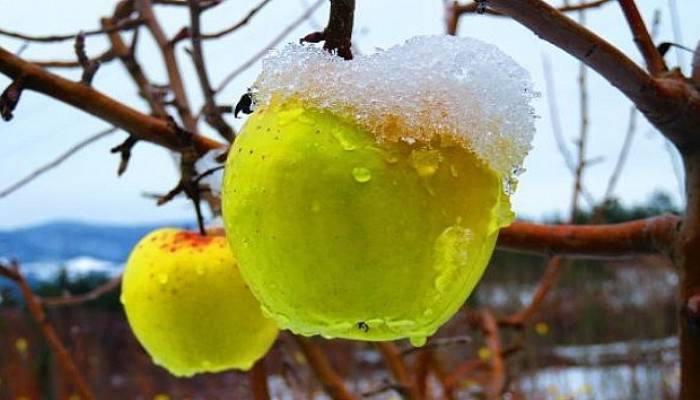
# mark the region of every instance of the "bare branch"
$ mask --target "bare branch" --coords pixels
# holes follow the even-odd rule
[[[80,62],[76,60],[29,60],[29,62],[38,66],[46,68],[76,68],[81,67]],[[99,64],[103,64],[112,60],[115,58],[115,53],[110,49],[91,59],[92,62],[98,62]]]
[[[10,121],[13,117],[13,113],[18,103],[24,88],[24,75],[19,75],[2,93],[0,96],[0,115],[4,121]]]
[[[95,142],[103,138],[116,131],[118,129],[113,127],[101,131],[89,137],[73,146],[65,152],[60,155],[55,159],[33,171],[29,174],[15,183],[0,191],[0,198],[3,198],[21,188],[50,170],[58,166],[66,160],[90,144]]]
[[[335,400],[354,400],[355,396],[351,395],[345,386],[343,379],[336,373],[318,345],[313,342],[313,339],[306,338],[296,335],[292,335],[315,375],[322,385],[328,396]]]
[[[560,256],[554,256],[549,259],[546,270],[539,283],[530,303],[523,309],[515,313],[500,319],[498,324],[520,327],[532,317],[539,309],[550,290],[553,286],[562,268],[562,260]]]
[[[240,20],[234,24],[232,26],[217,32],[201,34],[201,38],[205,40],[210,39],[217,39],[236,31],[245,25],[262,9],[272,0],[264,0],[253,8]]]
[[[0,275],[15,281],[19,286],[30,314],[39,327],[41,332],[51,349],[55,354],[61,366],[68,376],[74,385],[80,397],[87,400],[94,399],[90,389],[72,357],[60,339],[47,317],[40,301],[34,294],[26,281],[19,271],[19,266],[14,261],[11,266],[8,266],[0,264]]]
[[[93,301],[119,288],[123,277],[120,275],[113,278],[101,285],[84,294],[47,298],[43,298],[42,302],[46,307],[50,308],[81,305],[88,302]]]
[[[119,145],[114,147],[109,151],[112,153],[120,153],[120,163],[117,171],[117,175],[120,176],[127,170],[131,155],[131,151],[139,139],[132,135],[129,135],[125,141]]]
[[[547,225],[517,222],[501,230],[498,240],[498,246],[506,250],[546,254],[560,254],[569,256],[588,257],[615,257],[657,253],[669,255],[673,253],[678,228],[681,221],[679,217],[672,215],[666,215],[622,223],[603,225]]]
[[[217,106],[214,99],[215,93],[212,88],[205,64],[202,46],[202,41],[200,25],[200,18],[201,10],[198,4],[198,0],[188,0],[189,3],[191,30],[190,34],[192,46],[192,57],[203,94],[205,104],[204,109],[205,120],[215,129],[217,130],[220,136],[230,143],[234,140],[235,133],[231,127],[224,119],[219,108]]]
[[[294,20],[286,27],[269,43],[256,53],[249,59],[227,75],[224,78],[216,88],[214,93],[219,93],[240,74],[252,66],[270,50],[279,44],[283,40],[295,29],[310,17],[321,5],[326,0],[317,0],[295,20]]]
[[[39,42],[48,43],[74,40],[81,32],[63,35],[53,35],[43,36],[29,35],[0,29],[0,35],[1,35],[32,42]],[[140,19],[127,19],[121,21],[112,27],[93,30],[84,31],[81,33],[85,36],[90,36],[133,29],[144,22]]]
[[[179,116],[187,130],[194,133],[197,133],[197,123],[191,112],[188,100],[187,95],[174,51],[173,44],[167,37],[156,17],[153,11],[151,0],[136,0],[136,5],[161,52],[169,80],[169,85],[174,97],[174,102]]]
[[[564,160],[566,167],[572,175],[576,174],[577,167],[574,161],[573,156],[569,150],[562,131],[559,112],[557,104],[557,100],[554,81],[554,78],[548,58],[544,54],[542,58],[543,66],[543,72],[545,79],[548,106],[550,111],[550,118],[553,134],[560,153]],[[580,193],[589,205],[592,206],[595,204],[595,200],[589,191],[581,184]]]
[[[633,101],[639,110],[665,135],[673,141],[683,151],[698,147],[700,143],[700,136],[695,128],[700,124],[700,96],[696,91],[691,89],[683,78],[675,75],[653,78],[616,48],[600,37],[563,15],[556,9],[541,0],[489,0],[489,5],[498,11],[509,15],[546,40],[582,61],[595,70]]]
[[[100,65],[99,61],[92,60],[87,56],[85,48],[85,37],[84,33],[80,32],[76,37],[75,44],[74,46],[79,65],[83,68],[83,73],[81,79],[81,83],[88,85],[90,85]]]
[[[653,42],[650,34],[646,27],[644,22],[634,0],[618,0],[633,35],[633,38],[643,57],[646,63],[648,71],[655,76],[668,70],[663,59]]]
[[[111,51],[118,57],[135,83],[139,91],[139,95],[146,101],[153,114],[160,118],[167,119],[167,112],[165,106],[155,95],[151,84],[145,73],[136,59],[134,52],[137,41],[135,37],[131,46],[127,47],[118,32],[113,32],[108,35],[112,46]],[[101,21],[103,27],[109,27],[114,25],[112,19],[103,18]],[[139,32],[136,30],[135,35]]]
[[[267,380],[267,373],[265,365],[265,357],[256,362],[248,373],[250,389],[253,400],[269,400],[270,397]]]
[[[447,19],[446,24],[448,34],[452,35],[456,35],[459,19],[459,17],[466,14],[486,14],[494,16],[502,16],[504,15],[487,7],[479,7],[480,3],[475,1],[467,4],[461,5],[456,1],[446,3],[446,15]],[[585,2],[569,5],[568,3],[556,9],[560,12],[565,13],[576,11],[580,11],[600,7],[614,0],[596,0],[598,1]]]
[[[406,366],[401,356],[401,353],[393,342],[377,342],[376,346],[384,359],[385,363],[394,377],[400,388],[399,390],[403,395],[404,398],[411,400],[419,400],[422,398],[416,387],[410,377]]]
[[[111,98],[85,85],[68,80],[27,62],[0,47],[0,72],[12,79],[24,76],[26,89],[37,91],[43,93],[73,106],[108,122],[146,141],[152,142],[174,150],[179,148],[179,140],[176,133],[166,121],[146,115]],[[194,135],[193,139],[200,153],[204,153],[209,150],[222,147],[222,144],[202,136]]]

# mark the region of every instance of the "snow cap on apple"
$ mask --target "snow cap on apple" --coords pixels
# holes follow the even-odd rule
[[[224,220],[229,242],[240,261],[241,272],[266,313],[283,327],[300,334],[368,340],[389,340],[409,337],[418,346],[457,311],[478,282],[492,253],[499,229],[513,220],[509,199],[534,132],[534,114],[530,101],[535,95],[527,72],[495,47],[471,38],[418,37],[384,51],[346,61],[313,46],[291,44],[264,59],[263,70],[252,89],[256,108],[229,153],[222,191]]]

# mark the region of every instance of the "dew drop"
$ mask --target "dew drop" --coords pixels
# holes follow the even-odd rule
[[[332,134],[339,143],[344,150],[348,151],[352,151],[357,149],[357,145],[353,141],[349,139],[343,131],[339,129],[333,129]]]
[[[362,167],[356,167],[352,169],[352,174],[354,178],[357,182],[364,183],[370,181],[372,177],[371,172],[368,168]]]
[[[158,282],[162,285],[163,285],[167,284],[168,280],[169,279],[167,274],[163,273],[162,273],[158,275]]]
[[[204,275],[205,271],[205,269],[202,265],[196,267],[196,271],[197,275]]]
[[[425,345],[427,341],[427,337],[425,336],[413,336],[415,337],[410,337],[409,340],[412,346],[417,347],[421,347]]]

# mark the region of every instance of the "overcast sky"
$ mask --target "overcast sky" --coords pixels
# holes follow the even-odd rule
[[[178,179],[172,160],[166,150],[142,142],[135,148],[128,171],[120,179],[115,175],[119,157],[109,154],[110,148],[124,140],[126,134],[119,132],[94,144],[44,176],[0,201],[0,229],[58,220],[74,220],[124,224],[193,219],[191,207],[182,199],[156,208],[154,201],[142,195],[146,192],[165,193]],[[507,19],[482,16],[470,16],[462,19],[458,35],[475,37],[495,44],[529,70],[542,97],[535,103],[539,116],[534,147],[525,164],[526,169],[514,198],[514,210],[522,215],[535,218],[566,212],[570,205],[572,180],[553,137],[545,83],[543,76],[543,59],[548,59],[554,72],[562,128],[572,152],[580,120],[577,82],[578,62],[561,51],[541,41],[526,29]],[[12,122],[0,124],[0,188],[4,188],[81,140],[108,126],[104,122],[47,97],[27,91],[23,95]],[[363,54],[391,46],[418,34],[440,34],[444,31],[442,2],[438,0],[357,0],[355,41]],[[628,121],[630,103],[595,73],[590,73],[591,121],[589,158],[601,160],[586,171],[585,186],[597,199],[601,199],[623,140]],[[30,0],[17,2],[5,6],[0,14],[0,28],[34,34],[57,34],[97,28],[100,17],[112,14],[114,2],[109,0]],[[205,51],[212,80],[216,83],[276,36],[310,4],[312,0],[273,0],[248,25],[223,40],[206,42]],[[679,183],[673,167],[674,152],[668,150],[663,138],[641,117],[637,133],[616,194],[628,203],[643,201],[655,190],[665,190],[680,203]],[[614,2],[588,13],[588,25],[635,59],[639,57],[618,5]],[[140,109],[146,109],[120,63],[114,62],[101,67],[93,83],[97,89]],[[207,32],[230,26],[259,1],[230,0],[205,15],[203,26]],[[692,48],[700,37],[700,26],[694,17],[700,14],[700,0],[677,0],[682,43]],[[144,30],[138,56],[153,81],[161,84],[166,80],[159,53]],[[639,5],[648,23],[656,9],[661,10],[660,41],[674,41],[674,33],[668,0],[639,0]],[[21,56],[32,59],[69,59],[73,57],[71,41],[58,44],[31,44]],[[182,43],[176,49],[193,108],[198,109],[201,103],[198,81]],[[218,99],[225,103],[234,103],[259,72],[260,64],[255,64],[230,85]],[[172,35],[189,21],[184,7],[160,7],[158,13],[167,32]],[[324,24],[328,11],[325,3],[311,20],[289,34],[283,42],[294,41]],[[98,37],[88,37],[87,51],[94,56],[107,49],[107,41]],[[0,46],[14,52],[22,46],[21,41],[0,37]],[[691,55],[681,53],[682,68],[688,72]],[[678,63],[677,53],[672,49],[666,57],[672,66]],[[72,78],[78,77],[80,71],[57,71]],[[0,76],[0,86],[5,87],[10,81]],[[238,128],[244,121],[229,119]]]

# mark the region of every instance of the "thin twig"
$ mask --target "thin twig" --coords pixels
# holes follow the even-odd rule
[[[76,144],[53,160],[31,172],[31,173],[1,191],[0,192],[0,198],[3,198],[24,186],[48,171],[58,166],[77,152],[96,141],[103,138],[116,131],[118,129],[113,127],[101,131],[91,136]]]
[[[491,373],[491,378],[486,391],[490,399],[500,399],[505,386],[506,376],[505,365],[502,353],[502,347],[500,337],[499,329],[495,318],[491,312],[484,309],[481,313],[481,326],[484,334],[487,347],[489,350],[489,356],[488,361],[490,365]]]
[[[335,371],[318,345],[314,343],[312,339],[302,337],[297,335],[292,335],[315,375],[323,387],[328,396],[335,400],[354,400],[355,396],[351,395],[345,386],[343,380]]]
[[[267,373],[265,365],[265,357],[256,362],[248,373],[250,389],[253,400],[269,400],[270,398],[267,379]]]
[[[55,297],[43,298],[41,303],[50,308],[81,305],[88,302],[93,301],[119,288],[121,284],[122,278],[121,274],[120,274],[101,285],[84,294]]]
[[[498,320],[499,324],[518,327],[522,327],[539,309],[555,282],[562,268],[562,260],[560,256],[554,256],[549,259],[545,272],[541,278],[530,302],[525,308],[513,314],[503,317]]]
[[[151,0],[136,0],[137,7],[160,50],[168,77],[169,81],[169,85],[174,97],[174,104],[185,128],[187,130],[193,133],[197,133],[197,124],[195,119],[192,114],[176,56],[175,56],[173,44],[167,37],[153,10]]]
[[[446,1],[446,23],[447,33],[451,35],[455,35],[457,31],[460,16],[467,14],[478,14],[476,13],[487,14],[493,16],[504,16],[504,15],[487,7],[485,8],[479,6],[479,2],[471,2],[467,4],[461,5],[457,2]],[[614,0],[596,0],[598,1],[584,2],[573,5],[566,4],[563,6],[557,8],[558,11],[564,13],[589,9],[600,7]]]
[[[646,63],[648,70],[654,77],[668,70],[662,57],[654,44],[650,34],[646,27],[644,22],[634,0],[618,0],[630,28],[632,32],[634,41],[639,49]]]
[[[0,47],[0,73],[14,79],[20,76],[24,76],[26,80],[25,89],[32,90],[45,94],[93,115],[126,131],[144,140],[155,143],[173,150],[178,148],[180,143],[176,133],[166,121],[142,113],[88,86],[68,80],[17,57],[13,54]],[[193,135],[193,139],[201,155],[212,149],[221,148],[223,144],[199,135]]]
[[[246,61],[224,77],[220,84],[215,89],[215,93],[219,93],[240,74],[252,66],[270,50],[279,44],[283,40],[295,29],[305,21],[310,16],[323,4],[325,0],[317,0],[295,20],[294,20],[286,27],[265,46]]]
[[[192,57],[203,94],[205,104],[204,109],[205,119],[211,127],[218,131],[220,136],[230,143],[234,140],[235,133],[231,127],[224,119],[222,115],[221,110],[216,104],[214,98],[215,94],[212,88],[205,64],[202,46],[202,41],[200,25],[200,19],[201,9],[197,0],[188,0],[190,15],[190,35],[192,46]]]
[[[573,156],[569,150],[564,137],[561,126],[560,115],[557,104],[557,101],[554,78],[549,60],[543,53],[542,59],[543,67],[543,72],[545,79],[545,84],[547,96],[547,101],[550,112],[550,118],[553,134],[560,153],[565,161],[565,165],[572,175],[576,175],[576,165],[574,162]],[[595,204],[595,200],[588,190],[581,184],[580,192],[590,207]]]
[[[393,342],[377,342],[376,346],[383,358],[387,366],[401,389],[401,391],[405,398],[412,400],[420,400],[422,397],[418,391],[414,383],[409,376],[407,368],[401,355],[401,353]]]
[[[55,354],[62,368],[67,374],[81,398],[88,400],[94,398],[90,389],[83,375],[48,319],[40,301],[34,294],[19,270],[19,266],[16,262],[12,262],[9,266],[0,264],[0,275],[12,280],[19,286],[28,309],[31,315],[39,327],[50,348]]]
[[[589,109],[587,77],[587,66],[582,61],[579,64],[578,84],[579,90],[579,107],[580,127],[578,139],[576,142],[577,150],[576,168],[574,174],[574,184],[570,214],[570,222],[574,223],[580,208],[579,203],[580,194],[582,190],[584,170],[588,165],[586,154],[588,138],[589,118]],[[581,26],[585,26],[586,21],[584,9],[578,11],[578,21]]]
[[[51,35],[45,36],[31,35],[15,32],[0,29],[0,35],[6,36],[26,41],[48,43],[73,40],[80,34],[80,32],[62,35]],[[139,19],[128,19],[122,21],[110,28],[105,28],[85,31],[81,31],[83,35],[88,36],[98,35],[107,33],[133,29],[143,23],[143,21]]]
[[[210,33],[202,33],[201,38],[205,40],[210,39],[217,39],[236,31],[248,23],[262,8],[268,4],[272,0],[264,0],[254,7],[240,20],[231,26],[225,29],[216,32]]]

